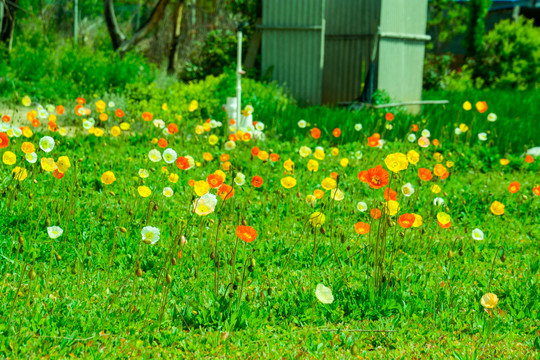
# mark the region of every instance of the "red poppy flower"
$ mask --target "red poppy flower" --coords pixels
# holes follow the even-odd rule
[[[123,110],[119,109],[116,109],[115,114],[116,116],[120,118],[124,117],[125,114]]]
[[[270,156],[270,160],[273,162],[275,162],[279,161],[279,157],[280,158],[278,154],[274,153],[273,152]]]
[[[2,121],[6,123],[8,123],[12,120],[11,119],[8,115],[3,115],[2,117]]]
[[[247,141],[251,139],[251,133],[250,133],[247,132],[243,134],[242,137],[244,141]]]
[[[189,169],[190,166],[189,161],[186,157],[181,156],[177,158],[176,163],[176,164],[179,169],[185,170]]]
[[[223,178],[220,176],[216,174],[211,174],[207,177],[207,181],[211,188],[219,188],[223,183]]]
[[[80,97],[79,96],[76,100],[77,103],[81,105],[86,103],[86,100],[84,98]]]
[[[321,135],[321,131],[317,128],[312,128],[311,130],[311,134],[314,139],[319,139]]]
[[[414,224],[415,220],[415,216],[412,214],[402,214],[398,219],[398,224],[403,228],[409,228]]]
[[[533,187],[533,192],[536,196],[540,196],[540,185],[535,185],[537,186]]]
[[[36,119],[35,118],[32,122],[32,126],[35,127],[41,126],[40,125],[40,121]]]
[[[53,176],[58,179],[60,179],[64,177],[65,173],[59,172],[57,168],[53,173]]]
[[[166,148],[168,144],[167,140],[163,138],[160,138],[158,142],[158,146],[162,148]]]
[[[418,125],[414,124],[411,126],[411,130],[414,132],[417,132],[419,128]]]
[[[59,105],[56,107],[56,111],[58,115],[62,115],[64,113],[65,109],[63,105]]]
[[[220,157],[220,161],[223,162],[229,161],[230,159],[230,158],[229,154],[222,154]]]
[[[381,188],[387,185],[389,181],[389,174],[380,164],[375,167],[368,170],[367,175],[367,182],[370,188],[377,189]]]
[[[433,176],[432,172],[428,169],[424,168],[419,168],[418,173],[419,176],[421,180],[425,181],[429,181],[431,180]]]
[[[370,229],[370,225],[366,223],[362,222],[359,222],[354,225],[354,226],[356,233],[360,234],[361,235],[369,233]]]
[[[230,142],[231,141],[236,142],[237,140],[237,138],[235,134],[230,134],[228,138]]]
[[[261,176],[257,175],[256,175],[252,178],[251,182],[254,187],[258,188],[262,186],[263,182],[263,178]]]
[[[376,133],[369,137],[368,138],[368,146],[372,147],[376,147],[379,145],[380,139],[380,134]]]
[[[256,231],[253,227],[249,226],[238,226],[236,230],[236,233],[237,237],[244,241],[248,243],[250,243],[255,240],[257,236],[257,232]]]
[[[381,210],[380,210],[376,208],[375,208],[370,211],[370,214],[373,219],[377,219],[382,215]]]
[[[56,123],[51,121],[48,123],[48,127],[50,131],[56,132],[58,129],[58,127]]]
[[[331,178],[335,180],[337,180],[338,174],[337,172],[331,172],[330,175]]]
[[[525,158],[525,162],[530,163],[534,162],[534,159],[532,155],[527,155]]]
[[[153,118],[153,114],[149,112],[143,112],[142,115],[143,120],[147,121],[151,121]]]
[[[393,190],[390,188],[386,188],[384,192],[384,198],[386,201],[393,200],[397,200],[397,192]]]
[[[226,200],[232,198],[234,194],[234,190],[231,186],[226,184],[222,184],[218,189],[217,191],[217,195],[224,200]]]
[[[388,121],[392,121],[394,118],[394,117],[393,113],[389,112],[388,111],[385,115],[385,119]]]
[[[339,128],[335,128],[333,131],[333,136],[337,138],[338,137],[341,135],[341,130]]]
[[[169,133],[172,134],[174,134],[178,133],[178,126],[175,124],[169,124],[167,128]]]
[[[9,139],[6,133],[2,132],[0,132],[0,148],[6,148],[9,144]]]
[[[251,154],[255,157],[259,154],[260,150],[257,146],[253,147],[251,150]]]
[[[438,139],[434,139],[432,142],[433,145],[436,146],[440,145],[440,143]]]
[[[519,191],[520,189],[520,183],[516,181],[515,181],[510,184],[508,190],[509,188],[510,193],[514,193],[513,194]]]

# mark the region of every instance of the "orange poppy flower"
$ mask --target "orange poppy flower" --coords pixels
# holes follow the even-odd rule
[[[316,199],[322,199],[324,195],[324,191],[323,191],[319,189],[315,189],[317,190],[314,190],[313,194]]]
[[[237,122],[233,119],[230,119],[229,124],[231,125],[235,125],[236,123]]]
[[[369,172],[365,171],[360,171],[358,175],[359,180],[364,183],[367,183],[367,173]]]
[[[40,121],[36,119],[32,120],[32,125],[33,127],[37,127],[40,126]]]
[[[418,125],[414,124],[411,126],[411,130],[414,132],[417,132],[419,128]]]
[[[375,167],[368,170],[367,175],[367,182],[370,188],[377,189],[381,188],[387,185],[389,181],[389,174],[380,164]]]
[[[149,112],[143,112],[142,115],[143,120],[146,121],[151,121],[153,118],[153,114]]]
[[[125,114],[123,110],[119,109],[116,109],[115,114],[118,118],[120,118],[124,117]]]
[[[311,130],[311,134],[314,139],[319,139],[321,135],[321,131],[317,128],[312,128]]]
[[[380,134],[376,133],[369,137],[368,138],[368,146],[372,147],[376,147],[379,145],[380,139]]]
[[[80,97],[79,96],[76,100],[77,103],[81,105],[86,103],[86,100],[84,98]]]
[[[220,157],[220,161],[223,162],[229,161],[230,160],[230,156],[227,154],[222,154]]]
[[[519,191],[520,189],[520,183],[516,181],[515,181],[511,183],[510,182],[509,189],[508,187],[510,193],[514,193],[513,194]]]
[[[337,138],[338,137],[341,135],[341,130],[339,128],[335,128],[333,131],[333,136]]]
[[[388,121],[392,121],[394,118],[394,117],[393,113],[389,112],[388,111],[385,115],[385,119]]]
[[[355,232],[361,235],[369,233],[370,229],[370,225],[366,223],[362,222],[359,222],[354,225]]]
[[[449,174],[448,170],[447,172],[446,170],[440,177],[441,180],[443,180],[447,178],[448,178]]]
[[[251,138],[251,133],[246,132],[246,133],[243,134],[242,137],[244,141],[249,141]]]
[[[331,178],[335,180],[337,180],[338,174],[337,172],[331,172],[330,175]]]
[[[195,181],[194,179],[190,179],[188,182],[188,184],[191,188],[192,187],[195,185]]]
[[[48,127],[50,131],[55,132],[58,130],[58,127],[56,123],[51,121],[48,123]]]
[[[447,173],[447,169],[443,166],[445,165],[440,164],[436,164],[433,170],[433,172],[436,176],[440,177],[445,174],[446,171]]]
[[[251,154],[255,157],[257,156],[260,151],[260,149],[256,146],[254,146],[251,150]]]
[[[160,138],[158,142],[158,146],[162,148],[166,148],[168,144],[167,140],[163,138]]]
[[[536,196],[540,196],[540,185],[535,185],[533,188],[533,192]]]
[[[249,226],[242,226],[242,225],[237,227],[236,232],[237,237],[244,241],[248,243],[250,243],[255,240],[257,236],[257,232],[256,231],[253,227]]]
[[[65,173],[59,172],[57,168],[53,173],[53,176],[58,179],[60,179],[64,177]]]
[[[527,155],[525,158],[525,162],[530,163],[534,162],[534,159],[532,155]]]
[[[6,148],[9,144],[9,139],[6,133],[2,132],[0,132],[0,148]]]
[[[257,175],[256,175],[252,178],[251,182],[254,187],[258,188],[262,186],[263,182],[263,178],[261,176]]]
[[[398,219],[398,224],[403,228],[409,228],[414,224],[416,217],[412,214],[402,214]]]
[[[6,123],[8,123],[12,120],[11,119],[8,115],[3,115],[2,117],[2,121]]]
[[[223,170],[225,171],[229,171],[231,167],[232,163],[231,165],[231,162],[227,161],[223,163],[222,166]]]
[[[425,181],[429,181],[431,180],[433,176],[432,172],[428,169],[424,168],[419,168],[418,173],[419,176],[421,180]]]
[[[436,146],[440,145],[440,143],[438,139],[434,139],[432,142],[433,145]]]
[[[56,112],[58,115],[62,115],[64,113],[65,109],[63,105],[58,105],[56,108]]]
[[[384,192],[384,199],[388,201],[391,200],[397,200],[397,192],[393,190],[390,188],[386,188]]]
[[[108,115],[105,113],[100,113],[99,118],[102,121],[107,121],[108,119]]]
[[[487,103],[484,101],[478,101],[475,106],[476,106],[476,108],[480,113],[484,113],[488,108]]]
[[[211,188],[219,188],[223,183],[223,178],[220,176],[216,174],[211,174],[207,176],[207,181]]]
[[[178,126],[175,124],[169,124],[167,128],[169,133],[172,134],[174,134],[178,133]]]
[[[234,194],[234,190],[231,186],[226,184],[222,184],[218,189],[217,191],[217,195],[224,200],[226,200],[232,198]]]
[[[32,122],[32,121],[36,119],[36,114],[35,110],[33,111],[31,111],[27,113],[27,117],[28,121]]]
[[[237,140],[237,138],[235,134],[230,134],[228,138],[230,142],[231,141],[236,142]]]
[[[378,208],[373,208],[370,212],[371,217],[374,219],[378,219],[382,214],[381,210],[377,209]]]
[[[279,157],[280,158],[278,154],[274,153],[273,152],[270,156],[270,160],[273,162],[275,162],[279,161]]]
[[[186,157],[181,156],[177,158],[176,163],[177,167],[183,170],[185,170],[189,169],[190,166],[189,161]]]

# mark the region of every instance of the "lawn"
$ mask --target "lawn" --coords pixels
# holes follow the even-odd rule
[[[430,98],[449,98],[449,106],[428,108],[418,117],[397,111],[302,108],[274,86],[246,82],[246,104],[252,103],[257,130],[230,135],[226,113],[220,109],[231,85],[227,76],[188,85],[135,87],[121,95],[92,96],[41,105],[26,96],[4,105],[0,137],[0,284],[0,355],[6,358],[292,358],[433,358],[437,359],[538,358],[540,349],[540,203],[539,159],[523,153],[539,142],[537,96],[534,92],[427,93]]]

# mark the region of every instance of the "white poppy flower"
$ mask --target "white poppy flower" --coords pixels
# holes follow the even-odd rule
[[[406,183],[402,188],[402,193],[407,197],[411,196],[415,191],[414,188],[411,183]]]
[[[163,195],[167,197],[172,197],[174,193],[173,189],[169,187],[165,187],[163,190]]]
[[[416,135],[414,133],[410,133],[412,134],[409,134],[407,138],[409,142],[415,142],[416,140]]]
[[[51,226],[53,227],[48,227],[47,230],[48,234],[51,239],[56,239],[62,235],[63,233],[63,229],[62,229],[58,226]]]
[[[141,178],[147,178],[149,175],[149,171],[145,169],[140,169],[138,173]]]
[[[476,240],[480,241],[484,239],[484,235],[483,231],[477,228],[472,231],[472,237],[475,241]]]
[[[167,129],[169,128],[163,128],[162,133],[164,136],[169,136],[170,134],[169,130]]]
[[[218,122],[216,120],[212,119],[210,122],[210,126],[211,128],[215,128],[218,127]]]
[[[366,203],[364,202],[358,202],[357,204],[357,208],[360,212],[364,212],[367,211],[368,207]]]
[[[358,160],[362,158],[363,156],[363,155],[362,151],[358,150],[357,152],[356,150],[355,156]]]
[[[321,302],[325,304],[329,304],[333,303],[334,299],[331,289],[321,284],[318,284],[315,292],[317,299]]]
[[[478,135],[478,139],[481,141],[486,141],[487,139],[487,134],[485,133],[479,133]]]
[[[54,148],[55,143],[53,138],[49,136],[44,136],[44,137],[40,139],[39,144],[40,148],[44,151],[48,153],[49,152]]]
[[[491,122],[495,122],[497,119],[497,115],[493,113],[491,113],[487,116],[487,120]]]
[[[234,141],[227,141],[225,144],[225,149],[227,150],[231,150],[235,149],[236,145]]]
[[[19,128],[18,127],[14,127],[12,132],[12,136],[17,137],[17,138],[21,136],[22,134],[22,130]]]
[[[152,244],[152,245],[158,242],[160,238],[160,231],[158,228],[150,226],[146,226],[141,230],[142,239],[145,243]]]
[[[114,108],[115,107],[115,103],[112,101],[111,100],[108,104],[108,105],[110,108]]]
[[[356,125],[355,123],[354,129],[357,131],[361,131],[363,127],[361,123],[357,123]]]
[[[234,181],[236,185],[241,186],[245,183],[245,175],[241,173],[237,173],[235,178]]]
[[[153,123],[155,127],[162,129],[165,127],[165,122],[163,120],[159,119],[155,119],[154,121],[153,119]]]
[[[163,158],[166,163],[170,164],[176,161],[177,157],[177,155],[176,151],[170,148],[169,148],[165,150],[163,154]]]
[[[442,206],[444,203],[444,199],[440,197],[438,197],[434,199],[434,205],[437,206]]]
[[[305,120],[301,120],[298,122],[298,126],[301,128],[305,128],[307,126],[307,122]]]
[[[454,130],[454,131],[456,135],[461,135],[462,133],[462,131],[459,127]]]
[[[36,163],[36,162],[38,159],[38,157],[36,153],[34,152],[30,154],[25,154],[25,156],[26,160],[30,163]]]
[[[335,188],[331,190],[331,199],[336,201],[340,201],[344,199],[344,192],[341,190],[337,188]]]
[[[422,134],[423,137],[425,137],[429,138],[430,136],[431,135],[429,130],[425,129],[424,129],[421,134]]]
[[[161,154],[158,150],[154,149],[152,149],[149,153],[148,155],[150,160],[153,162],[159,162],[161,159]]]
[[[193,202],[193,206],[195,213],[201,216],[205,216],[213,212],[214,212],[215,208],[217,204],[217,197],[213,194],[207,193],[201,197],[197,199]]]
[[[256,130],[263,131],[265,127],[263,123],[261,122],[257,122],[257,124],[255,126]]]

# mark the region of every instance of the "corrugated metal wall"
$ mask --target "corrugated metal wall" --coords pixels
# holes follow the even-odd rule
[[[379,21],[380,0],[332,0],[326,2],[326,19],[325,54],[323,76],[323,90],[322,99],[323,103],[331,103],[352,101],[360,96],[365,76],[370,60],[375,35]]]
[[[381,9],[381,22],[380,26],[381,34],[379,49],[378,78],[378,88],[386,90],[392,99],[400,101],[414,101],[421,100],[422,90],[422,78],[425,47],[427,10],[428,0],[382,0]],[[411,106],[408,111],[415,112],[420,111],[420,106]]]
[[[289,88],[294,96],[302,102],[310,104],[320,104],[322,96],[322,82],[324,47],[324,12],[325,0],[263,0],[263,21],[260,27],[263,31],[262,42],[262,69],[263,73],[272,67],[272,78]]]

